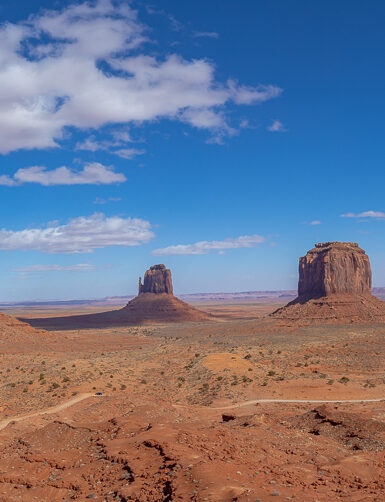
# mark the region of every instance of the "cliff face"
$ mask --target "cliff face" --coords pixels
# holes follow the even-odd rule
[[[333,242],[319,243],[304,256],[300,258],[299,267],[298,297],[287,305],[273,312],[271,316],[294,326],[302,326],[314,323],[322,324],[351,323],[383,323],[385,319],[385,303],[371,295],[371,271],[369,259],[363,250],[355,243]]]
[[[164,264],[159,264],[151,267],[146,271],[143,284],[141,282],[141,277],[139,280],[139,295],[144,293],[165,294],[173,295],[173,290],[171,272],[168,268],[167,270]]]
[[[331,242],[317,244],[299,260],[299,273],[298,294],[299,298],[304,299],[318,298],[336,294],[363,295],[371,295],[371,271],[369,258],[361,248],[355,243]]]

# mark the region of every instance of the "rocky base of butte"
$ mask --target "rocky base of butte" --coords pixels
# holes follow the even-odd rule
[[[369,258],[361,248],[355,243],[332,242],[318,244],[299,260],[299,272],[298,297],[287,305],[273,312],[272,317],[301,324],[306,324],[310,322],[325,323],[381,322],[385,320],[385,303],[371,294],[371,270]]]

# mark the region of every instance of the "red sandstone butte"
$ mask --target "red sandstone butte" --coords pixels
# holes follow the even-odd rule
[[[22,319],[33,326],[49,329],[75,329],[92,328],[159,323],[188,322],[196,322],[212,320],[213,316],[189,305],[173,295],[171,272],[163,264],[153,266],[145,273],[143,285],[139,277],[139,294],[122,309],[92,314],[51,318]]]
[[[164,293],[166,294],[173,295],[173,287],[172,282],[171,271],[162,264],[158,264],[150,267],[150,269],[146,271],[144,278],[144,284],[141,283],[141,277],[139,277],[139,294],[148,293],[160,294]]]
[[[371,294],[371,270],[369,258],[357,243],[341,242],[328,242],[316,244],[304,257],[299,258],[299,270],[298,297],[287,305],[272,313],[273,317],[302,323],[315,322],[319,323],[328,322],[383,322],[385,318],[385,303]]]
[[[307,254],[299,259],[299,271],[298,296],[305,298],[315,298],[327,296],[334,294],[353,294],[362,295],[371,294],[371,269],[369,259],[364,250],[358,247],[358,243],[330,242],[316,244],[314,248],[307,252]]]

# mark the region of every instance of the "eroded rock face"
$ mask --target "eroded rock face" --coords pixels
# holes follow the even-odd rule
[[[141,282],[141,278],[139,278],[139,294],[145,293],[149,293],[160,294],[165,293],[173,296],[173,288],[172,284],[171,271],[162,264],[158,264],[151,267],[146,271],[143,284]]]
[[[299,298],[307,299],[324,297],[335,294],[341,294],[362,295],[371,294],[371,270],[369,258],[361,248],[359,248],[357,243],[334,242],[318,243],[299,260],[299,273],[298,294]]]

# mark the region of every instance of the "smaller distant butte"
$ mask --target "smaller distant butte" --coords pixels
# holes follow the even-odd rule
[[[211,315],[195,308],[179,299],[173,295],[173,289],[171,271],[162,264],[158,264],[151,267],[146,271],[143,284],[140,277],[138,296],[133,299],[122,309],[94,314],[50,318],[22,319],[32,326],[47,329],[61,329],[66,330],[135,325],[158,323],[191,322],[208,321],[214,319]]]
[[[383,322],[385,318],[385,303],[372,295],[371,290],[371,270],[369,258],[357,243],[345,242],[327,242],[315,244],[315,248],[309,250],[305,256],[299,259],[298,297],[288,304],[272,313],[272,317],[301,324],[318,323],[352,323]]]

